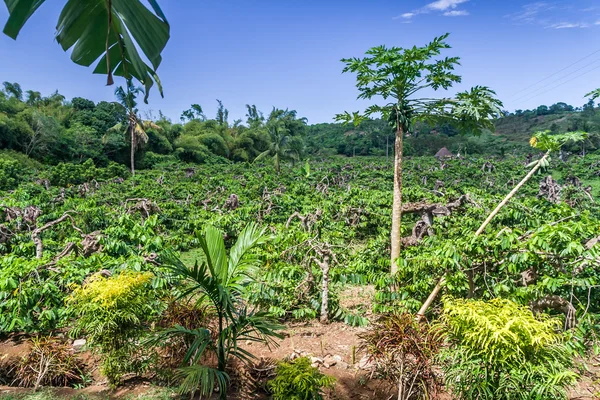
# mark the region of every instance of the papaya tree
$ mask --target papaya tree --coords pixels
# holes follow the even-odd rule
[[[371,105],[362,113],[358,112],[338,114],[335,119],[346,123],[352,121],[357,125],[365,119],[378,114],[385,119],[395,128],[393,201],[391,237],[391,272],[395,273],[397,269],[396,260],[400,256],[401,234],[403,138],[405,134],[411,133],[415,122],[423,121],[431,123],[452,123],[463,133],[478,133],[484,129],[493,129],[493,119],[499,115],[502,104],[496,97],[496,93],[488,87],[477,86],[451,97],[431,98],[431,92],[450,90],[453,85],[461,82],[461,77],[453,72],[459,64],[459,57],[439,57],[442,51],[451,48],[446,42],[449,33],[436,38],[425,46],[408,48],[380,46],[369,49],[364,58],[349,58],[340,60],[347,66],[342,71],[356,74],[356,85],[359,92],[358,99],[370,100],[374,98],[381,99],[381,103]]]
[[[145,87],[145,102],[155,81],[162,96],[162,86],[156,72],[162,60],[161,54],[170,37],[170,26],[156,0],[148,0],[152,11],[145,6],[141,0],[68,0],[60,13],[56,28],[56,40],[65,51],[72,49],[71,56],[72,61],[80,65],[88,67],[96,63],[93,73],[107,75],[107,85],[114,84],[113,75],[121,76],[128,80],[136,79]],[[44,0],[4,0],[8,10],[9,16],[2,32],[15,40],[28,20],[44,2]],[[150,65],[146,64],[142,56],[148,60]]]

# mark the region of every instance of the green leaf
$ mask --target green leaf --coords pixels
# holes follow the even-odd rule
[[[43,4],[44,0],[5,0],[6,5],[9,13],[9,17],[3,31],[6,35],[16,40],[17,37],[20,31],[26,22],[37,9]]]
[[[90,66],[97,61],[94,73],[107,75],[107,84],[113,84],[113,75],[122,76],[128,80],[135,78],[145,87],[146,95],[144,100],[146,103],[150,89],[156,82],[162,97],[162,86],[156,72],[162,60],[161,54],[170,37],[170,27],[162,11],[155,0],[149,2],[155,14],[138,0],[68,0],[61,13],[57,25],[56,39],[65,52],[72,48],[71,59],[76,63],[83,66]],[[38,0],[5,0],[9,11],[9,18],[4,29],[5,34],[15,39],[26,21],[44,1]],[[149,61],[149,66],[143,58]]]

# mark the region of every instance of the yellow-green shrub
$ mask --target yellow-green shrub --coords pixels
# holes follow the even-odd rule
[[[569,369],[571,362],[570,354],[559,333],[560,321],[543,316],[535,317],[528,308],[504,299],[496,299],[489,301],[454,299],[445,299],[441,322],[450,345],[440,353],[447,384],[458,398],[467,400],[476,399],[533,399],[538,400],[566,398],[566,387],[575,382],[576,374]]]
[[[70,310],[77,317],[74,327],[71,332],[72,336],[86,335],[88,345],[102,356],[102,371],[113,385],[117,384],[124,373],[140,370],[139,360],[134,356],[138,352],[136,342],[144,332],[144,325],[153,313],[155,303],[152,289],[148,286],[153,277],[152,273],[122,272],[117,275],[109,277],[98,274],[94,275],[82,286],[76,286],[68,301]]]

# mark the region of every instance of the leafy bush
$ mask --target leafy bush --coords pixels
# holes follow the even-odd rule
[[[148,287],[154,275],[150,273],[124,272],[108,278],[99,273],[92,276],[81,287],[76,287],[68,300],[71,310],[77,317],[70,335],[77,336],[87,334],[88,345],[100,353],[102,357],[102,371],[113,385],[118,383],[122,375],[127,372],[136,371],[141,368],[135,356],[138,352],[136,342],[143,334],[144,325],[154,313],[153,291]]]
[[[153,169],[162,164],[173,164],[178,161],[176,157],[172,155],[168,155],[160,154],[148,151],[144,154],[142,159],[140,161],[140,168]]]
[[[438,387],[437,378],[433,370],[433,359],[440,345],[440,336],[426,324],[420,324],[409,312],[398,315],[383,315],[373,323],[368,331],[360,336],[362,340],[362,349],[367,351],[370,358],[374,363],[376,372],[378,376],[389,381],[398,388],[398,399],[433,398]]]
[[[117,177],[127,177],[128,171],[124,165],[113,162],[109,162],[106,168],[97,168],[91,158],[80,164],[72,163],[60,163],[49,170],[49,179],[52,185],[61,186],[65,186],[81,184],[93,180],[108,180]]]
[[[570,354],[557,330],[560,326],[559,320],[542,317],[536,318],[528,308],[518,305],[510,300],[496,299],[486,302],[477,300],[445,299],[441,320],[450,345],[440,353],[447,384],[459,399],[533,399],[538,400],[549,399],[566,399],[566,387],[575,383],[577,374],[569,370],[571,363]]]
[[[49,178],[52,185],[63,186],[78,184],[81,184],[94,178],[95,174],[95,166],[92,160],[88,159],[83,164],[64,163],[60,163],[51,169]]]
[[[0,190],[14,189],[18,184],[21,180],[22,175],[22,171],[18,162],[16,161],[0,159]]]
[[[323,399],[323,389],[328,388],[332,388],[335,384],[335,378],[323,374],[316,368],[312,367],[309,358],[303,357],[290,362],[281,362],[276,369],[276,377],[267,384],[269,390],[272,392],[274,400],[318,400]]]

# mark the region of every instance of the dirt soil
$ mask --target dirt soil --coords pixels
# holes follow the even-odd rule
[[[284,333],[285,337],[275,349],[253,343],[242,343],[242,347],[246,348],[258,357],[268,358],[277,360],[289,357],[293,354],[313,357],[322,372],[337,378],[336,389],[327,394],[327,399],[382,399],[387,400],[395,397],[393,392],[379,381],[369,379],[369,371],[361,368],[366,362],[359,350],[359,335],[365,329],[350,327],[340,322],[322,325],[317,322],[302,324],[288,324]],[[157,390],[148,382],[131,382],[111,392],[101,378],[94,374],[96,382],[84,389],[60,388],[57,393],[61,398],[72,398],[83,394],[91,398],[113,399],[134,398],[141,399],[150,397],[150,392]],[[582,371],[582,377],[578,386],[570,391],[569,399],[588,400],[600,399],[600,359],[587,360],[587,371]],[[2,375],[7,373],[1,367],[9,358],[20,357],[27,352],[29,345],[23,341],[8,340],[0,343],[0,384],[10,384],[2,381]],[[0,400],[5,393],[22,393],[31,390],[0,385]],[[452,398],[449,394],[441,393],[439,399],[448,400]],[[324,365],[331,361],[335,359],[335,365]]]

